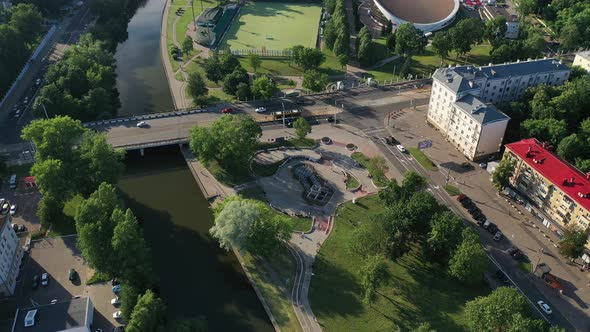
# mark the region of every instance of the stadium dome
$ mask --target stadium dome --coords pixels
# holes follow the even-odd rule
[[[419,29],[425,32],[430,32],[438,30],[446,26],[452,22],[460,6],[459,0],[373,0],[375,6],[385,18],[398,25],[408,22],[412,23]]]

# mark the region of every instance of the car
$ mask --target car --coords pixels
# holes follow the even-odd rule
[[[7,200],[4,198],[0,198],[0,206],[2,206]]]
[[[397,144],[399,145],[396,145],[396,147],[400,152],[405,153],[406,151],[405,146],[404,148],[401,144]]]
[[[40,79],[42,78],[38,78],[35,82],[35,85],[38,85],[36,86],[40,85],[42,80]]]
[[[47,273],[43,273],[41,277],[41,285],[43,286],[47,286],[49,282],[49,278]]]
[[[497,231],[494,236],[493,239],[496,241],[500,241],[503,235],[501,231]]]
[[[285,124],[286,126],[290,128],[293,127],[294,122],[292,121],[294,120],[289,120],[291,121],[287,121]]]
[[[483,215],[481,211],[482,210],[477,210],[473,212],[472,216],[476,221],[477,219],[478,218]]]
[[[110,303],[114,306],[116,306],[120,305],[121,301],[120,301],[119,297],[116,297],[112,299]]]
[[[33,289],[36,289],[38,287],[39,283],[39,275],[34,275],[31,286],[32,286]]]
[[[118,319],[122,318],[122,314],[121,311],[115,311],[117,312],[113,313],[113,317],[114,319]]]
[[[509,284],[510,282],[510,281],[506,274],[501,270],[497,270],[496,273],[496,277],[505,284]]]
[[[12,216],[16,215],[17,209],[18,208],[17,204],[12,204],[10,208],[10,212],[9,212],[11,216]]]
[[[18,224],[12,224],[12,227],[15,232],[18,232],[19,226]]]
[[[547,314],[552,314],[552,310],[549,305],[544,302],[545,301],[539,300],[541,301],[537,301],[538,306]]]
[[[487,229],[491,224],[492,223],[488,220],[486,220],[481,226],[485,229]]]
[[[523,252],[521,250],[517,249],[512,255],[511,253],[512,258],[516,260],[520,260],[524,258],[525,257]]]
[[[473,214],[476,210],[480,209],[474,204],[472,204],[467,207],[467,211],[471,214]]]
[[[149,124],[148,123],[144,121],[141,121],[137,123],[136,126],[136,127],[141,128],[145,128],[149,127]]]
[[[121,291],[122,286],[120,285],[116,285],[112,287],[112,289],[113,293],[117,294],[118,293]]]
[[[459,194],[461,195],[457,196],[456,200],[459,202],[461,202],[468,197],[464,194]]]
[[[486,163],[481,163],[480,162],[479,167],[483,169],[487,168],[488,164]]]
[[[486,222],[484,221],[487,221],[487,218],[483,213],[477,218],[476,219],[478,223],[478,224],[482,224]]]
[[[77,276],[77,271],[76,273],[75,269],[71,268],[68,271],[68,278],[70,281],[74,281],[75,280]]]
[[[487,229],[488,232],[492,234],[495,234],[498,229],[496,225],[494,223],[490,223],[490,224]]]
[[[19,225],[18,230],[18,232],[25,232],[26,230],[26,229],[25,225]]]
[[[26,96],[23,101],[23,105],[24,103],[25,105],[28,104],[29,100],[29,98],[30,97]]]
[[[221,113],[224,114],[231,114],[235,111],[231,108],[225,108],[221,110]]]
[[[511,247],[508,249],[506,251],[507,254],[512,255],[517,251],[519,250],[519,249],[513,246],[514,247]]]
[[[115,278],[111,280],[111,285],[114,286],[119,285],[120,283],[118,279],[116,278]]]
[[[258,107],[260,108],[256,108],[255,111],[257,113],[265,113],[267,111],[265,107]]]
[[[326,121],[330,123],[331,123],[335,122],[335,118],[332,116],[330,116],[326,118]]]
[[[14,118],[19,118],[21,115],[23,110],[22,109],[18,109],[14,112],[13,117]]]
[[[0,212],[3,216],[4,215],[8,214],[10,207],[9,203],[7,202],[5,202],[1,207]]]
[[[476,207],[476,206],[468,197],[461,202],[461,205],[466,209],[468,209],[472,207]]]

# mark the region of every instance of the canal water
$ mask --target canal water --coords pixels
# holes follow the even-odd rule
[[[126,173],[119,183],[119,187],[124,194],[128,208],[132,209],[143,226],[146,239],[150,247],[158,280],[159,292],[166,303],[170,319],[204,315],[208,321],[210,331],[273,331],[272,325],[235,256],[220,248],[218,242],[210,236],[209,230],[213,222],[213,217],[207,201],[200,191],[177,146],[146,150],[145,156],[141,157],[136,151],[128,153],[126,160]]]
[[[173,103],[165,74],[160,52],[160,37],[162,12],[165,5],[165,0],[131,0],[139,2],[137,11],[128,24],[128,37],[126,41],[118,45],[115,55],[117,67],[117,85],[120,95],[121,106],[117,116],[127,116],[138,114],[169,111],[173,109]]]
[[[207,319],[210,331],[273,331],[271,323],[234,254],[221,249],[217,241],[210,236],[209,231],[213,223],[213,216],[206,199],[200,191],[177,146],[148,149],[142,158],[137,151],[129,152],[125,160],[126,172],[119,184],[128,205],[136,214],[142,225],[153,256],[154,267],[158,280],[158,291],[166,303],[170,319],[188,318],[203,315]],[[128,27],[128,39],[117,47],[115,56],[117,63],[117,84],[122,105],[118,116],[167,111],[172,109],[173,105],[160,54],[160,26],[165,0],[137,0],[139,6]]]

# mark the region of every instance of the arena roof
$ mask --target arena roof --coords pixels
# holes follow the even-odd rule
[[[413,23],[425,24],[437,22],[445,19],[452,13],[455,7],[455,0],[374,0],[379,2],[384,7],[392,14],[402,20]]]

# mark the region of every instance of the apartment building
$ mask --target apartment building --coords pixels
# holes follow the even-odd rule
[[[586,70],[586,71],[590,73],[590,51],[583,51],[585,52],[581,52],[577,53],[574,59],[573,65],[575,66],[579,66]]]
[[[508,144],[503,158],[513,159],[515,163],[515,170],[510,181],[513,188],[512,196],[517,195],[527,199],[525,206],[528,210],[537,214],[538,218],[542,220],[544,225],[558,233],[566,226],[574,224],[583,229],[590,226],[590,173],[584,174],[571,165],[554,154],[553,147],[531,138]],[[590,250],[590,245],[586,245]]]
[[[22,248],[20,247],[18,238],[12,227],[11,220],[9,215],[2,215],[0,218],[0,298],[11,296],[14,292],[16,285],[16,281],[19,271],[19,266],[22,258],[23,252]]]
[[[464,66],[443,68],[437,69],[433,75],[432,89],[427,116],[427,120],[441,131],[454,146],[471,160],[479,160],[499,152],[509,117],[493,106],[518,99],[530,87],[541,84],[560,85],[569,78],[570,68],[553,59],[541,59],[478,67],[472,66]]]

